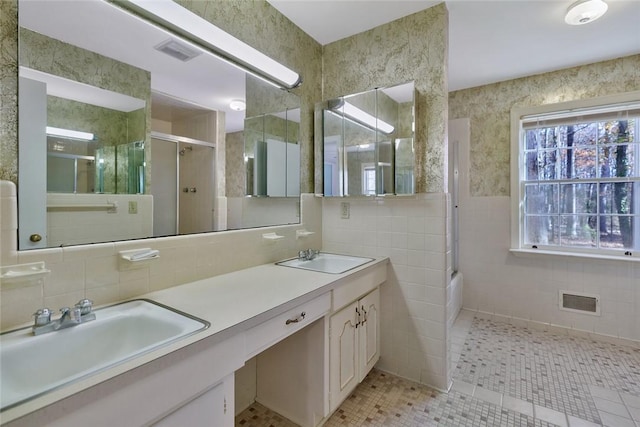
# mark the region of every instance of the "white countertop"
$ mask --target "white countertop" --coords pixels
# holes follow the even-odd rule
[[[5,423],[20,417],[163,356],[206,338],[222,341],[231,336],[251,328],[298,305],[308,301],[331,290],[363,272],[388,261],[388,258],[376,258],[371,262],[341,274],[330,274],[268,264],[205,279],[143,295],[139,297],[155,301],[210,322],[211,326],[205,330],[133,359],[50,392],[7,410],[0,414],[0,422]]]

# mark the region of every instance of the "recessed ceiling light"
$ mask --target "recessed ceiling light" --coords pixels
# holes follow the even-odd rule
[[[232,110],[237,111],[243,111],[246,109],[246,105],[245,101],[236,99],[235,99],[230,102],[229,106]]]
[[[602,0],[579,0],[570,6],[565,17],[565,22],[570,25],[581,25],[592,22],[605,14],[608,9],[608,5]]]

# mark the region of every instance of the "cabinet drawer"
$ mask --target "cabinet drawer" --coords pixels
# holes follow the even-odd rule
[[[269,320],[262,324],[248,330],[245,335],[246,339],[247,359],[251,358],[277,342],[298,331],[323,316],[329,311],[331,303],[330,293],[327,293]]]
[[[373,290],[381,284],[386,281],[387,275],[387,267],[386,263],[381,263],[374,268],[370,269],[364,274],[357,278],[351,280],[333,290],[333,305],[332,312],[335,312]]]

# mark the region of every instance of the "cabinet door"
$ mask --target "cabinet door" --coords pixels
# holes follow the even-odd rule
[[[358,302],[354,302],[332,316],[330,322],[330,409],[332,413],[349,394],[358,383],[358,317],[359,306]]]
[[[361,323],[359,327],[359,346],[360,352],[359,375],[358,382],[362,381],[379,359],[380,349],[379,315],[380,297],[379,288],[377,288],[359,301],[361,317]]]
[[[223,426],[230,427],[234,425],[233,402],[232,400],[234,379],[232,375],[187,403],[153,425],[155,427],[177,427],[181,426],[198,427],[204,427]]]

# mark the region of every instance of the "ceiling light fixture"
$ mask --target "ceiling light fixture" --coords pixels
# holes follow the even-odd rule
[[[54,136],[67,138],[79,140],[85,140],[89,141],[94,139],[94,134],[86,132],[72,130],[46,126],[46,134],[50,136]]]
[[[571,5],[568,9],[565,18],[565,22],[570,25],[581,25],[592,22],[605,14],[608,9],[608,5],[602,0],[579,0]]]
[[[243,111],[246,109],[246,105],[245,101],[237,99],[235,99],[230,102],[229,107],[234,111],[239,111],[237,112]]]
[[[129,0],[114,2],[119,6],[135,14],[140,15],[152,21],[162,27],[170,30],[218,57],[270,83],[282,88],[291,89],[297,87],[302,81],[299,74],[222,30],[206,20],[171,0]]]

